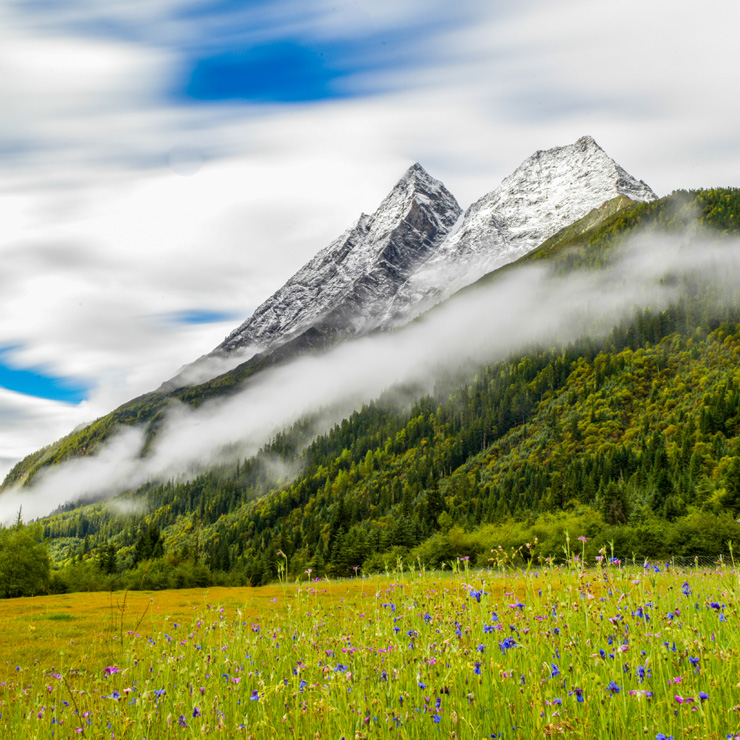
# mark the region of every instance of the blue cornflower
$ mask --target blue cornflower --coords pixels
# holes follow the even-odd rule
[[[551,677],[555,677],[559,675],[561,674],[557,665],[553,663],[551,663]]]
[[[622,687],[618,686],[614,680],[613,680],[607,685],[606,690],[610,691],[611,695],[613,695],[620,692]]]
[[[569,696],[571,695],[575,695],[578,702],[581,703],[584,701],[583,693],[583,689],[579,688],[575,688],[573,691],[569,692]]]
[[[250,698],[251,701],[259,701],[260,697],[259,693],[257,689],[253,689]]]
[[[475,661],[474,669],[474,673],[478,675],[482,674],[481,673],[481,664],[479,661]]]

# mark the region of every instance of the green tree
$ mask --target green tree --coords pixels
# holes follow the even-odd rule
[[[32,596],[42,593],[47,589],[50,579],[50,561],[46,546],[42,539],[42,530],[40,524],[30,527],[19,523],[12,528],[0,530],[0,596],[6,597]]]
[[[724,481],[725,492],[722,498],[722,504],[734,511],[740,510],[740,457],[733,457],[725,472]]]
[[[116,547],[111,543],[102,549],[99,555],[98,562],[98,566],[103,573],[111,575],[115,575],[118,570]]]
[[[137,564],[140,562],[151,559],[155,559],[164,555],[164,547],[160,529],[155,525],[150,525],[146,530],[142,532],[134,547],[134,563]]]

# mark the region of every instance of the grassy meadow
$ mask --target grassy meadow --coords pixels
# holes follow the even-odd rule
[[[131,738],[136,740],[210,735],[228,738],[543,738],[740,738],[740,634],[737,607],[738,571],[729,563],[710,568],[677,568],[665,563],[627,564],[602,556],[588,569],[576,553],[561,565],[531,560],[527,568],[513,569],[503,553],[495,552],[488,570],[471,570],[463,559],[441,573],[398,569],[381,576],[332,582],[303,579],[262,588],[70,595],[1,601],[0,657],[2,664],[0,738]]]

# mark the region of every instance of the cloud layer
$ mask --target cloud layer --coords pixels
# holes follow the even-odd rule
[[[306,261],[352,223],[362,211],[371,212],[410,163],[419,161],[465,205],[493,188],[534,150],[565,144],[589,133],[625,168],[663,195],[677,187],[736,185],[740,154],[738,82],[733,0],[624,2],[617,6],[577,0],[502,3],[389,0],[364,5],[350,0],[298,0],[200,5],[183,0],[59,3],[8,3],[0,8],[0,184],[0,348],[16,347],[6,358],[10,366],[68,379],[91,390],[81,404],[29,403],[36,426],[0,405],[0,428],[21,444],[0,441],[0,476],[14,460],[57,438],[66,409],[68,429],[152,388],[213,347]],[[246,53],[255,48],[272,50],[265,69],[275,88],[256,98],[248,93],[188,97],[187,90],[199,61]],[[289,104],[279,79],[281,43],[323,55],[319,96],[301,93]],[[171,319],[190,312],[240,318],[194,324]]]

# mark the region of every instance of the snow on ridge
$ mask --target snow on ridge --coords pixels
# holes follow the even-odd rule
[[[266,349],[284,342],[330,316],[337,329],[353,332],[375,327],[373,317],[384,314],[397,289],[421,262],[425,261],[459,216],[461,209],[454,198],[440,181],[433,178],[417,163],[410,167],[371,216],[362,214],[354,225],[314,257],[265,302],[217,348],[216,353],[232,353],[247,345],[256,345]],[[341,311],[345,303],[349,304],[346,312]]]
[[[494,190],[481,198],[466,211],[460,224],[451,231],[432,257],[414,273],[398,292],[384,320],[389,326],[402,324],[491,271],[519,258],[559,231],[620,194],[637,201],[655,201],[656,195],[645,183],[634,178],[609,157],[591,136],[583,136],[573,144],[536,152],[526,160]]]
[[[485,274],[524,255],[562,229],[620,194],[637,201],[655,200],[655,194],[644,182],[637,180],[612,160],[590,136],[583,136],[573,144],[535,152],[495,189],[470,206],[464,214],[452,194],[417,163],[410,167],[372,215],[362,214],[354,225],[316,255],[267,300],[211,354],[232,356],[247,347],[268,351],[313,328],[338,332],[344,336],[401,325]]]

